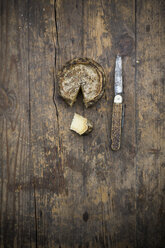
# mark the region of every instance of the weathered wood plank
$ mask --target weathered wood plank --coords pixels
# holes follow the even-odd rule
[[[165,107],[164,103],[165,98],[164,95],[165,79],[164,81],[165,69],[164,63],[165,61],[165,1],[137,1],[137,13],[136,17],[137,29],[137,43],[136,58],[137,62],[136,91],[137,95],[136,104],[136,121],[137,129],[136,133],[137,145],[137,154],[136,158],[137,162],[137,241],[137,247],[164,247],[165,241],[164,232],[165,228],[164,213],[164,184],[165,180],[164,173],[164,160],[165,142],[164,123],[165,117],[164,113]]]
[[[33,167],[30,162],[29,153],[30,155],[29,110],[29,85],[28,62],[28,11],[27,13],[28,6],[27,2],[19,1],[2,1],[0,6],[1,12],[0,24],[1,30],[1,50],[0,48],[1,55],[0,66],[1,70],[0,77],[0,132],[1,136],[0,143],[0,154],[1,190],[1,210],[0,214],[1,218],[0,228],[1,226],[0,245],[2,247],[19,247],[23,244],[24,247],[34,246],[35,242],[35,219],[33,193],[33,188],[31,182],[31,178],[33,171]]]
[[[104,98],[95,106],[92,115],[93,119],[95,119],[96,131],[95,135],[99,141],[97,145],[95,143],[90,154],[97,158],[93,164],[94,171],[91,175],[96,178],[93,184],[94,194],[96,195],[102,205],[102,209],[100,212],[102,216],[102,228],[99,232],[98,239],[98,247],[104,245],[106,247],[119,247],[124,245],[129,247],[133,246],[135,231],[135,211],[133,202],[135,190],[134,177],[135,179],[134,166],[134,149],[130,150],[130,147],[134,147],[134,84],[134,74],[135,70],[133,66],[133,50],[129,50],[125,39],[127,36],[133,49],[134,44],[133,39],[134,25],[134,7],[133,2],[131,3],[126,1],[122,3],[119,1],[114,2],[112,1],[108,2],[106,1],[98,2],[89,1],[88,5],[84,5],[86,14],[85,31],[85,54],[92,57],[102,64],[106,71],[107,80]],[[113,92],[113,86],[115,57],[118,52],[127,56],[123,59],[125,84],[124,88],[125,93],[124,97],[127,104],[125,114],[126,112],[125,125],[122,140],[122,149],[117,153],[110,150],[110,132],[112,112]],[[89,142],[86,146],[86,157],[88,156]],[[91,205],[94,205],[97,210],[97,203],[91,203]],[[88,115],[91,117],[91,113],[87,110]],[[126,210],[129,204],[130,210]],[[126,230],[124,226],[130,226]],[[91,186],[89,184],[89,192]],[[116,28],[114,30],[114,24]],[[91,156],[91,162],[93,160]],[[101,192],[99,194],[99,188]],[[108,196],[106,200],[106,195]]]

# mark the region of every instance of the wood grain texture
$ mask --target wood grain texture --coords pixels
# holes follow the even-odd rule
[[[0,0],[0,140],[0,247],[30,247],[93,248],[97,247],[124,248],[163,248],[165,243],[164,234],[164,171],[165,166],[164,157],[164,100],[165,24],[165,1],[149,0],[144,1],[138,0],[86,0],[82,1],[76,0]],[[106,73],[106,82],[104,95],[97,103],[88,109],[84,108],[81,93],[71,109],[57,93],[57,72],[68,61],[76,57],[89,57],[102,65]],[[118,152],[113,152],[110,147],[110,135],[112,116],[114,72],[115,58],[117,53],[123,56],[125,121],[122,136],[122,146]],[[69,130],[72,118],[75,112],[84,116],[94,122],[94,129],[89,135],[81,137]]]
[[[164,233],[165,225],[164,187],[165,177],[164,165],[165,155],[165,99],[164,95],[165,91],[165,11],[165,1],[137,1],[137,13],[136,17],[137,27],[137,39],[136,58],[137,62],[136,89],[136,112],[136,127],[137,153],[136,157],[137,175],[137,195],[136,199],[137,217],[137,247],[164,247],[165,243],[165,237]]]

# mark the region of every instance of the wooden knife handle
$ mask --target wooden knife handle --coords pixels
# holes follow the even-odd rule
[[[115,151],[120,149],[121,137],[121,132],[122,116],[122,103],[114,103],[113,106],[112,120],[111,133],[111,141],[112,141],[111,145],[111,149]]]

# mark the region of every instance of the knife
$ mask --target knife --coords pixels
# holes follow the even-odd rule
[[[115,151],[119,150],[120,149],[121,141],[121,135],[122,121],[123,111],[122,104],[123,100],[122,97],[123,89],[122,70],[122,57],[118,55],[117,55],[116,59],[115,72],[115,77],[114,90],[115,94],[113,106],[112,116],[111,135],[111,141],[112,141],[111,145],[111,149]]]

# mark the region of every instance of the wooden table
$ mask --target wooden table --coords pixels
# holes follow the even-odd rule
[[[165,189],[165,133],[164,116],[165,104],[165,0],[27,0],[0,0],[0,7],[0,169],[1,190],[0,195],[0,247],[39,247],[50,248],[54,247],[87,248],[103,247],[118,248],[165,248],[165,209],[163,204]],[[72,108],[67,105],[58,95],[57,72],[66,62],[75,57],[88,57],[94,59],[103,66],[107,77],[104,96],[91,108],[85,109],[81,94]],[[110,133],[112,112],[115,57],[118,52],[123,58],[125,120],[122,135],[122,142],[121,149],[117,152],[113,152],[110,148]],[[69,130],[70,125],[74,112],[78,113],[94,121],[94,129],[91,134],[81,137]]]

